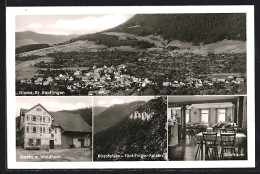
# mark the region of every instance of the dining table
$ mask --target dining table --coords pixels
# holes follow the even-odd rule
[[[247,137],[244,133],[236,133],[235,142],[235,146],[239,147],[238,148],[238,153],[242,152],[241,151],[241,146],[242,142],[245,142]],[[197,134],[196,133],[196,137],[197,141],[200,141],[201,151],[201,160],[203,160],[204,155],[203,152],[204,154],[203,150],[204,152],[203,147],[204,145],[203,140],[204,142],[203,137],[203,133],[201,132]],[[221,138],[220,133],[219,131],[217,134],[217,143],[220,144],[221,144]],[[221,133],[222,134],[228,134],[226,133]]]

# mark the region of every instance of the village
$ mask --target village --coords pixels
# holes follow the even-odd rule
[[[41,61],[33,65],[37,72],[33,76],[16,80],[16,95],[38,95],[36,94],[25,93],[28,91],[52,91],[48,93],[55,94],[56,93],[63,95],[144,95],[167,95],[174,94],[181,95],[188,94],[192,95],[203,94],[233,94],[237,93],[246,94],[246,77],[245,54],[216,54],[210,53],[205,56],[191,53],[177,54],[179,53],[171,54],[167,50],[161,51],[139,52],[127,51],[103,51],[95,52],[86,51],[81,53],[73,52],[57,52],[47,55],[52,58],[51,62]],[[44,92],[43,95],[50,95]]]
[[[160,85],[159,83],[148,78],[141,78],[124,73],[127,72],[127,66],[122,64],[122,65],[108,67],[106,66],[100,67],[96,67],[95,65],[87,70],[74,70],[76,71],[68,70],[41,70],[39,74],[34,76],[35,77],[20,80],[20,84],[36,85],[36,89],[41,91],[47,87],[57,87],[60,91],[60,87],[74,94],[79,94],[85,91],[84,95],[111,95],[115,93],[117,89],[132,90],[134,87],[137,91],[147,87],[155,86],[176,88],[183,87],[191,87],[200,88],[204,86],[209,87],[209,88],[215,84],[221,84],[222,88],[231,84],[235,84],[239,85],[245,83],[245,79],[241,74],[237,73],[228,73],[216,74],[208,75],[206,79],[194,78],[188,78],[184,81],[172,80],[174,81],[163,81]]]

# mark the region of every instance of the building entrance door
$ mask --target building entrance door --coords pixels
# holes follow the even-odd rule
[[[54,149],[54,140],[50,140],[49,143],[49,147],[50,149]]]
[[[79,139],[77,140],[81,142],[81,148],[84,148],[84,139]]]

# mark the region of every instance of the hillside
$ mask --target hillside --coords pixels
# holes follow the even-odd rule
[[[159,98],[151,100],[141,106],[136,108],[136,110],[153,110],[154,112],[152,118],[148,121],[144,121],[140,119],[131,119],[127,117],[122,120],[114,126],[108,129],[95,134],[94,139],[94,155],[93,157],[95,161],[146,161],[161,160],[165,160],[164,155],[166,154],[167,142],[167,131],[165,128],[167,116],[166,113],[167,106],[166,102],[166,98],[159,97]],[[101,154],[102,155],[113,154],[118,155],[117,157],[107,158],[97,157]],[[126,156],[129,154],[134,156]],[[151,155],[159,155],[156,157]]]
[[[16,48],[21,46],[33,44],[56,44],[67,41],[73,38],[77,37],[77,35],[60,35],[42,34],[30,31],[25,31],[23,32],[16,32],[15,35]]]
[[[85,109],[70,110],[63,110],[58,112],[66,112],[74,114],[77,114],[81,115],[82,118],[86,121],[89,126],[92,126],[92,108],[83,108]]]
[[[128,116],[138,107],[143,103],[145,103],[142,101],[138,101],[129,103],[114,105],[110,107],[95,117],[94,124],[94,132],[96,133],[109,128],[113,126],[119,122],[123,119]]]
[[[93,113],[94,111],[94,116],[97,116],[98,115],[107,109],[109,109],[107,107],[97,106],[93,108],[95,109],[94,110]]]
[[[50,47],[31,51],[20,54],[20,56],[37,55],[46,56],[46,54],[58,51],[66,52],[71,51],[81,52],[85,50],[94,51],[106,49],[107,50],[115,50],[115,49],[127,51],[146,50],[154,51],[152,50],[162,51],[162,48],[171,48],[167,46],[172,46],[180,49],[172,50],[176,53],[180,54],[188,52],[199,54],[206,55],[210,52],[217,53],[238,53],[245,52],[246,46],[246,14],[221,14],[137,14],[124,23],[114,28],[102,32],[82,35],[53,35],[41,34],[29,31],[16,33],[16,48],[23,45],[46,44],[60,44]],[[228,41],[228,47],[224,46]],[[223,40],[224,44],[221,48],[222,42]]]
[[[154,46],[154,44],[149,42],[145,41],[138,40],[134,38],[128,38],[120,39],[120,37],[113,35],[109,35],[100,33],[96,33],[94,34],[90,34],[82,35],[76,38],[70,40],[69,42],[82,41],[88,40],[89,41],[93,41],[98,45],[104,45],[110,48],[110,47],[129,46],[135,48],[143,49],[150,48]]]
[[[30,51],[41,49],[46,48],[50,47],[49,46],[48,44],[28,44],[30,45],[26,45],[18,47],[15,49],[15,54],[17,54]]]
[[[188,42],[193,42],[195,45],[201,42],[205,44],[212,43],[226,39],[229,40],[239,40],[246,41],[246,14],[231,14],[220,14],[214,13],[216,14],[138,14],[134,16],[130,19],[124,23],[114,28],[107,30],[107,32],[119,32],[130,33],[139,35],[143,36],[152,35],[160,35],[166,40],[170,41],[174,40],[178,40]]]

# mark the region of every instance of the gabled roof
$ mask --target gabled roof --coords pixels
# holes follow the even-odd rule
[[[20,115],[23,115],[33,109],[38,106],[42,107],[45,111],[53,117],[53,115],[44,107],[40,104],[38,104],[33,107],[29,109],[25,109],[21,108],[20,111]]]
[[[78,114],[73,114],[65,112],[51,112],[54,118],[54,121],[51,123],[54,125],[59,125],[64,131],[79,132],[92,132],[92,127],[88,125],[82,117]]]

